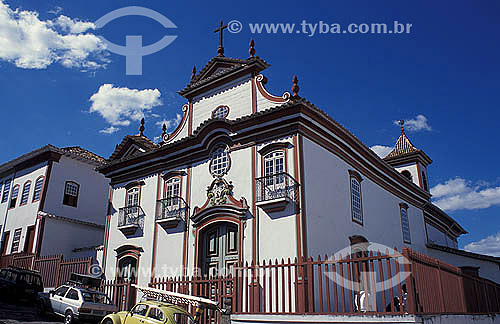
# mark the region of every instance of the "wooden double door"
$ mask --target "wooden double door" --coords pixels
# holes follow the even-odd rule
[[[215,276],[226,276],[234,273],[233,269],[239,260],[240,247],[238,226],[235,224],[227,222],[218,222],[203,230],[201,234],[200,250],[201,254],[201,269],[202,275]]]

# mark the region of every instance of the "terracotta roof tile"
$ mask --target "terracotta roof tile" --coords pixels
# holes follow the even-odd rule
[[[94,153],[84,149],[78,146],[75,146],[71,147],[66,147],[59,149],[65,153],[90,161],[90,162],[94,162],[98,164],[104,164],[106,160],[102,157]]]
[[[408,138],[404,132],[403,128],[402,130],[402,134],[398,139],[393,149],[385,158],[389,158],[398,156],[410,153],[419,151],[411,142]]]

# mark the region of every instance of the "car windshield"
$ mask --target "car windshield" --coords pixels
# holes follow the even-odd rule
[[[175,323],[180,324],[194,324],[195,322],[192,316],[188,314],[182,313],[175,313],[174,315]]]
[[[112,304],[108,297],[105,295],[100,293],[94,292],[82,291],[82,296],[84,301],[87,302],[97,303],[106,304]]]

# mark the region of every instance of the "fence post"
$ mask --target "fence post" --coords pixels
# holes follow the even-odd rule
[[[406,281],[407,293],[407,309],[409,314],[417,314],[416,299],[416,287],[414,287],[414,272],[413,262],[410,256],[409,249],[405,247],[403,250],[403,257],[410,262],[409,263],[405,262],[404,267],[405,272],[410,273]]]
[[[439,292],[440,312],[445,313],[446,311],[445,306],[444,295],[444,291],[442,283],[441,272],[441,267],[440,262],[441,261],[437,260],[438,282],[439,288]]]
[[[60,275],[63,258],[63,256],[62,254],[58,256],[56,272],[56,287],[60,286]]]

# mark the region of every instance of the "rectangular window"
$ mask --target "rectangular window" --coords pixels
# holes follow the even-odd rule
[[[403,239],[404,243],[411,243],[410,229],[408,213],[407,208],[409,207],[405,204],[401,204],[400,207],[401,222],[402,228]]]
[[[20,228],[18,229],[16,229],[14,233],[12,245],[11,249],[11,253],[14,253],[18,252],[20,240],[21,238],[22,229]]]
[[[1,202],[3,203],[7,202],[9,195],[11,184],[11,180],[9,179],[10,180],[6,180],[4,186],[3,191],[2,198]]]
[[[73,207],[77,207],[78,196],[79,192],[79,185],[76,183],[71,181],[67,181],[65,184],[64,196],[63,200],[63,204],[69,206]]]
[[[16,205],[17,200],[19,191],[19,185],[15,185],[12,190],[11,197],[9,205],[9,208],[14,208]]]

